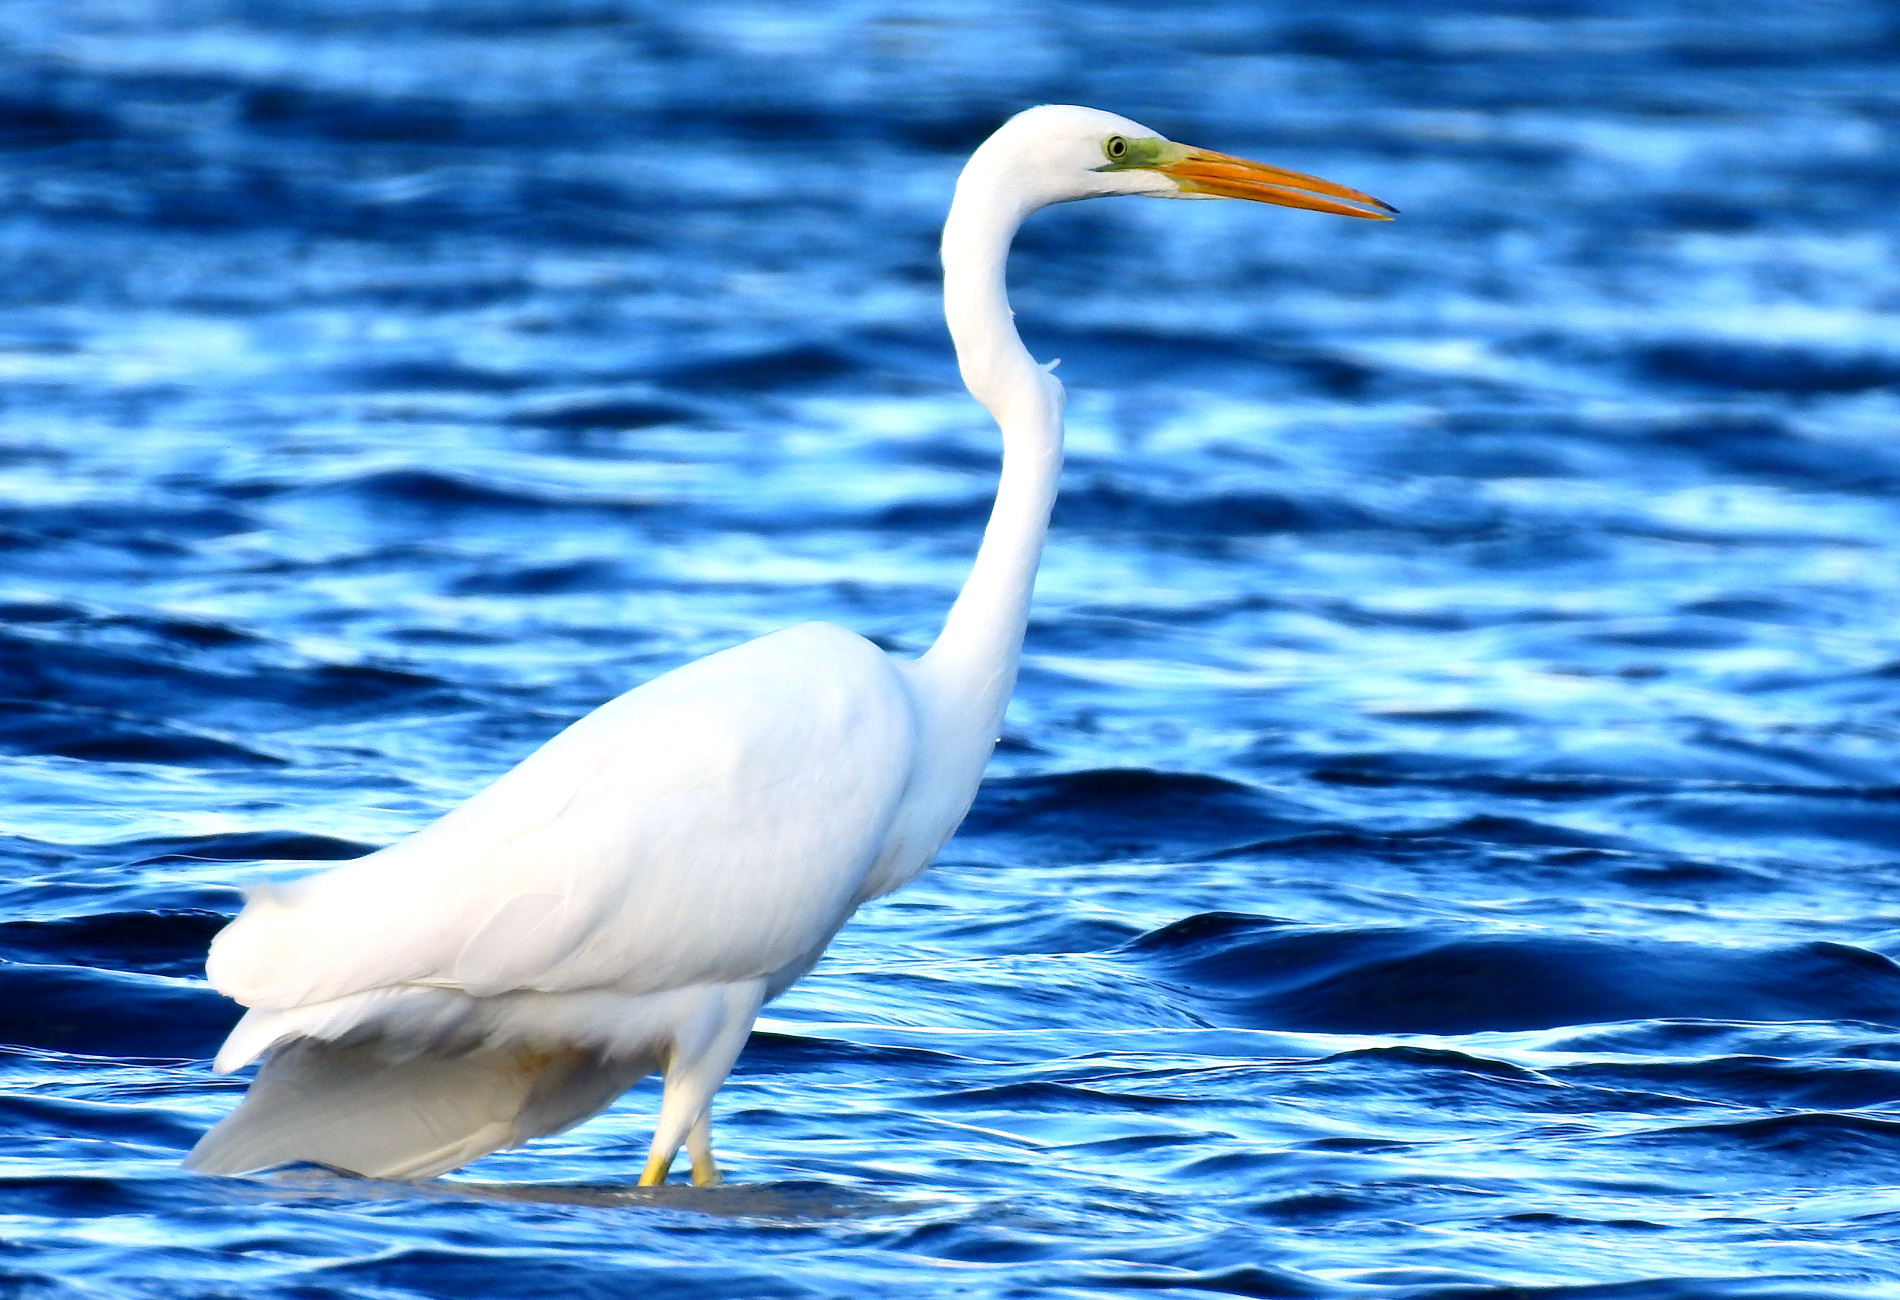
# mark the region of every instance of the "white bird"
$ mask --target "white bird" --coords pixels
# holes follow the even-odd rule
[[[964,383],[1000,426],[1004,453],[996,501],[972,570],[935,643],[917,659],[895,659],[856,633],[815,621],[780,631],[672,670],[585,715],[467,802],[400,843],[288,884],[260,887],[211,947],[206,970],[214,987],[249,1008],[215,1059],[221,1073],[265,1057],[247,1096],[187,1156],[188,1168],[230,1175],[303,1160],[382,1179],[424,1178],[586,1120],[656,1068],[664,1071],[664,1095],[641,1185],[662,1183],[684,1142],[696,1185],[720,1181],[710,1146],[710,1102],[735,1062],[761,1007],[809,970],[856,908],[913,880],[955,830],[973,801],[1015,680],[1032,588],[1061,468],[1064,389],[1021,344],[1005,294],[1005,260],[1019,224],[1045,205],[1094,197],[1239,198],[1381,220],[1394,210],[1362,193],[1309,176],[1173,143],[1131,120],[1085,107],[1043,105],[1013,117],[975,151],[960,176],[942,238],[945,311]]]

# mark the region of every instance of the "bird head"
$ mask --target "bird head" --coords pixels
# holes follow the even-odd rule
[[[1069,105],[1042,105],[1015,115],[979,148],[966,170],[1019,197],[1025,212],[1054,203],[1124,194],[1161,198],[1234,198],[1314,210],[1367,219],[1388,220],[1398,210],[1362,192],[1310,175],[1174,142],[1132,120],[1091,108]]]

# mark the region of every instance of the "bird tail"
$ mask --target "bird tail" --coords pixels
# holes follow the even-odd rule
[[[458,1054],[395,1055],[387,1043],[343,1045],[301,1037],[273,1049],[240,1106],[206,1133],[185,1159],[186,1167],[208,1174],[238,1174],[295,1162],[311,1162],[373,1178],[418,1179],[445,1172],[489,1153],[571,1127],[602,1110],[659,1063],[651,1059],[612,1058],[580,1049],[491,1048]]]

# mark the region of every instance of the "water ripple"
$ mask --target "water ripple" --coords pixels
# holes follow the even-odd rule
[[[1880,5],[1634,6],[1205,5],[1156,15],[1113,3],[746,10],[593,0],[139,6],[16,0],[0,23],[0,1095],[9,1222],[0,1293],[39,1296],[799,1296],[1878,1297],[1900,1285],[1900,722],[1895,185],[1896,28]],[[206,1060],[237,1012],[202,982],[202,952],[251,884],[366,851],[426,824],[595,703],[684,660],[808,617],[839,621],[904,654],[927,645],[964,574],[993,491],[994,431],[959,389],[935,301],[937,226],[961,157],[1009,111],[1044,100],[1100,103],[1183,138],[1343,179],[1406,209],[1390,228],[1214,204],[1079,204],[1038,216],[1011,263],[1018,323],[1070,386],[1070,454],[1017,697],[977,808],[932,873],[854,920],[811,976],[772,1007],[715,1107],[729,1187],[633,1189],[659,1098],[650,1081],[590,1124],[420,1187],[293,1169],[241,1181],[188,1176],[177,1160],[243,1089]]]

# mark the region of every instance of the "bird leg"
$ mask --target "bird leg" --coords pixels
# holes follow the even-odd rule
[[[674,1151],[668,1151],[663,1156],[657,1145],[650,1153],[648,1161],[637,1185],[641,1187],[657,1186],[664,1182],[669,1172]]]
[[[696,1187],[710,1187],[719,1185],[723,1180],[713,1156],[710,1134],[710,1109],[700,1115],[687,1133],[687,1145],[691,1160],[692,1181]]]
[[[710,1135],[710,1109],[702,1112],[687,1131],[685,1142],[690,1155],[692,1183],[698,1187],[712,1187],[723,1183],[723,1177],[714,1159]],[[663,1157],[657,1143],[639,1181],[640,1187],[661,1185],[667,1178],[675,1151],[666,1153]]]
[[[764,996],[763,981],[722,986],[698,1023],[676,1040],[666,1070],[663,1097],[647,1164],[638,1185],[655,1186],[664,1183],[680,1145],[689,1143],[695,1185],[712,1186],[721,1180],[711,1152],[709,1111],[712,1098],[725,1079],[745,1043]]]

